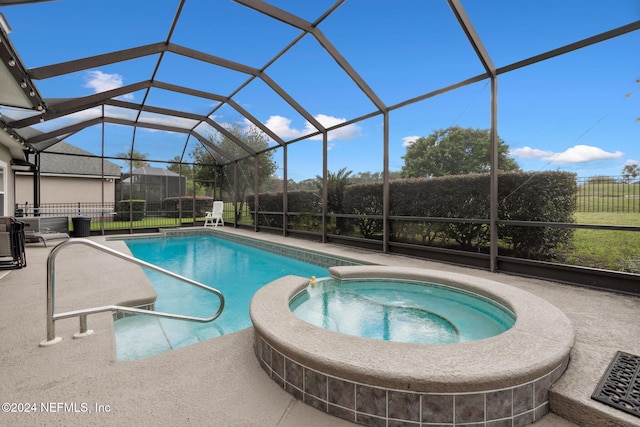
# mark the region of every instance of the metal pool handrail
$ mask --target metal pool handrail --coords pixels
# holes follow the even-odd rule
[[[86,316],[92,314],[109,311],[117,311],[152,315],[161,317],[185,320],[204,323],[212,321],[219,317],[224,308],[224,295],[216,289],[131,256],[125,254],[87,239],[74,238],[59,244],[51,250],[47,260],[47,339],[41,342],[40,346],[48,346],[60,342],[63,338],[55,336],[55,320],[79,316],[80,322],[80,332],[73,336],[78,337],[89,335],[94,331],[87,330]],[[205,318],[161,312],[117,305],[110,305],[94,307],[54,314],[55,294],[55,260],[58,253],[64,248],[75,244],[82,244],[124,260],[151,269],[201,288],[215,294],[220,299],[220,306],[216,313],[209,317]]]

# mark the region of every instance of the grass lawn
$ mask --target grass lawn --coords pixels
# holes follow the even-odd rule
[[[184,224],[193,224],[193,218],[184,218],[180,221],[178,218],[156,217],[146,217],[141,220],[130,223],[129,221],[107,221],[102,224],[98,221],[92,221],[90,226],[91,230],[96,231],[101,230],[103,225],[105,230],[128,230],[130,227],[134,229],[147,228],[159,228],[178,227]],[[225,222],[233,223],[234,216],[232,203],[225,203],[225,209],[223,214],[223,218]],[[244,206],[244,213],[238,222],[252,224],[252,219],[248,212],[246,203]],[[197,222],[205,222],[205,216],[196,218]]]
[[[573,248],[566,252],[566,260],[567,264],[579,265],[587,267],[604,268],[617,271],[624,271],[640,273],[640,232],[597,230],[577,229],[574,235]],[[640,226],[640,213],[587,213],[579,212],[575,214],[577,223],[584,224],[599,224],[629,226]]]

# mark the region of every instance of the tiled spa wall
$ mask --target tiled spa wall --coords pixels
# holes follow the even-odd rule
[[[508,388],[475,393],[450,393],[446,394],[416,393],[370,386],[326,375],[287,358],[273,348],[256,331],[254,346],[257,358],[265,371],[277,384],[297,399],[328,414],[353,422],[370,426],[392,427],[403,426],[460,426],[513,427],[531,424],[549,412],[548,389],[564,371],[568,361],[548,374],[531,382]]]

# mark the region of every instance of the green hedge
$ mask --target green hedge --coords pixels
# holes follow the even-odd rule
[[[213,208],[213,204],[214,198],[206,196],[199,196],[195,197],[195,202],[193,196],[184,196],[180,197],[171,197],[163,200],[163,210],[166,214],[167,217],[175,218],[179,218],[179,205],[182,204],[182,218],[193,218],[194,205],[195,204],[195,217],[197,218],[201,218],[205,216],[207,211],[211,211]]]
[[[542,173],[514,173],[501,175],[499,179],[499,218],[503,220],[552,222],[562,222],[573,223],[578,190],[575,174],[564,172],[546,172]],[[528,227],[500,225],[499,230],[499,238],[510,246],[515,255],[535,259],[551,259],[555,256],[558,249],[571,244],[574,229],[569,229],[546,227]]]
[[[389,221],[391,241],[434,245],[471,251],[487,251],[490,237],[488,223],[490,212],[490,179],[488,173],[440,177],[429,179],[409,179],[395,180],[390,183],[389,215],[405,218]],[[498,220],[572,223],[576,204],[577,187],[574,174],[566,172],[529,172],[525,173],[500,173],[498,180]],[[359,216],[335,223],[335,233],[363,237],[369,239],[381,239],[383,227],[383,186],[380,182],[346,186],[343,199],[343,212],[337,213]],[[502,254],[545,260],[553,259],[558,249],[571,244],[573,230],[560,228],[498,225],[498,235]],[[295,191],[289,193],[289,212],[322,212],[318,193],[311,191]],[[260,194],[260,211],[282,212],[282,193]],[[282,215],[260,215],[259,224],[282,228]],[[469,219],[482,221],[429,221],[418,218],[429,217],[443,219]],[[246,200],[253,211],[253,196]],[[308,217],[299,222],[312,221]]]
[[[312,230],[317,231],[320,224],[320,219],[314,215],[322,212],[321,200],[316,191],[304,190],[295,190],[287,193],[288,197],[288,212],[293,212],[300,213],[300,215],[290,215],[288,219],[288,225],[290,229],[303,230]],[[283,212],[283,192],[274,192],[272,193],[260,193],[259,198],[260,212]],[[283,224],[282,219],[282,214],[261,214],[258,215],[258,225],[278,228],[282,228]],[[245,198],[250,211],[255,212],[255,195],[250,195]]]
[[[489,220],[489,176],[485,174],[473,174],[471,175],[449,176],[427,179],[409,179],[390,182],[390,216],[482,219]],[[454,222],[396,221],[391,229],[391,235],[395,240],[412,242],[418,235],[423,244],[427,242],[433,243],[438,242],[440,246],[453,246],[468,250],[484,246],[489,241],[489,231],[487,225],[469,222]]]
[[[116,210],[115,221],[130,221],[130,210],[132,215],[131,217],[133,221],[138,221],[144,219],[146,211],[146,200],[122,200],[117,203]]]
[[[345,214],[353,214],[362,216],[356,219],[350,218],[336,222],[335,234],[352,234],[351,230],[359,230],[362,236],[366,238],[380,238],[380,234],[383,229],[383,220],[379,218],[371,218],[374,216],[382,216],[382,210],[383,188],[381,184],[356,184],[345,188],[343,200],[343,209]]]

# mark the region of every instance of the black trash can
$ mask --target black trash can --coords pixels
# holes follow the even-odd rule
[[[90,227],[91,217],[72,217],[73,231],[73,237],[90,237]]]

